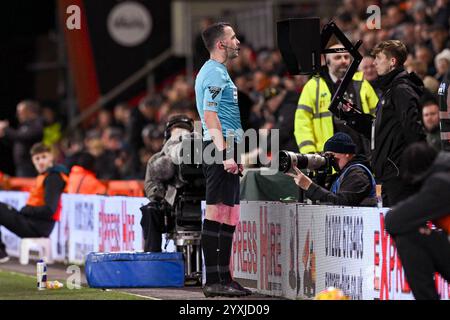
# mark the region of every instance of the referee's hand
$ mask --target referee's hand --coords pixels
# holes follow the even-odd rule
[[[237,164],[234,159],[226,159],[228,160],[224,160],[223,164],[224,166],[224,170],[230,173],[234,174],[238,174],[239,172],[239,168]]]

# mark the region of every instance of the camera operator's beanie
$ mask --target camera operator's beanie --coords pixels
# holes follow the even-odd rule
[[[348,154],[355,154],[356,152],[356,146],[351,138],[348,134],[341,132],[337,132],[339,133],[334,134],[331,138],[327,140],[324,146],[324,151],[326,152],[328,151],[337,153]]]

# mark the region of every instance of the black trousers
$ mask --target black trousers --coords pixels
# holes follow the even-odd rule
[[[33,238],[44,237],[48,237],[53,229],[55,223],[54,221],[50,221],[34,219],[30,217],[22,215],[15,209],[10,206],[0,202],[0,225],[3,226],[21,238],[25,238],[29,237]],[[5,250],[5,246],[1,240],[1,232],[0,234],[0,250]]]
[[[417,232],[399,235],[394,238],[397,249],[404,268],[405,274],[408,282],[416,300],[438,300],[439,296],[436,290],[434,276],[437,271],[446,281],[450,282],[450,243],[446,233],[441,231],[432,231],[430,235],[424,235]]]

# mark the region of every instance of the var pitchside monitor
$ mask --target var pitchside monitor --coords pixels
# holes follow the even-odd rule
[[[277,22],[277,32],[278,46],[281,52],[283,59],[287,66],[288,70],[291,75],[316,73],[320,67],[320,49],[321,43],[320,18],[299,18],[297,19],[290,19]]]

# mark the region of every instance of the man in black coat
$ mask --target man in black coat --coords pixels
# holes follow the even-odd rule
[[[39,107],[38,103],[30,100],[23,100],[17,106],[17,117],[19,122],[19,126],[17,129],[9,128],[9,121],[0,121],[0,138],[3,137],[13,144],[13,154],[14,164],[16,169],[15,176],[20,177],[35,177],[37,173],[29,156],[29,151],[34,144],[41,141],[43,137],[43,124],[42,120],[39,116]]]
[[[382,185],[383,201],[383,206],[387,207],[392,206],[411,195],[413,191],[402,182],[400,160],[402,154],[406,147],[412,143],[419,141],[425,141],[426,137],[420,119],[420,97],[423,91],[423,82],[413,73],[409,73],[403,69],[403,65],[407,57],[407,50],[405,45],[397,40],[388,40],[380,43],[372,50],[375,57],[374,64],[378,74],[380,87],[383,93],[377,106],[376,117],[374,121],[368,119],[362,115],[351,113],[347,115],[347,124],[364,134],[371,141],[372,159],[372,165],[375,176]]]
[[[367,159],[362,155],[356,154],[356,146],[349,135],[345,133],[339,132],[326,141],[324,147],[324,151],[333,155],[334,159],[334,166],[339,175],[333,184],[330,191],[327,190],[314,183],[311,179],[302,173],[298,168],[294,167],[296,174],[288,173],[288,175],[293,177],[297,185],[305,191],[305,196],[311,200],[334,205],[355,206],[377,206],[376,191],[376,184],[374,179],[368,166]]]
[[[448,234],[450,226],[450,199],[449,195],[450,189],[450,153],[442,152],[438,154],[432,147],[423,142],[413,144],[405,150],[402,163],[404,171],[403,176],[406,184],[412,184],[419,191],[411,197],[395,206],[386,215],[385,224],[387,232],[393,236],[405,273],[407,280],[414,295],[415,299],[439,299],[434,278],[436,272],[440,273],[443,278],[450,282],[450,239]],[[433,222],[438,228],[429,228],[428,221]]]

